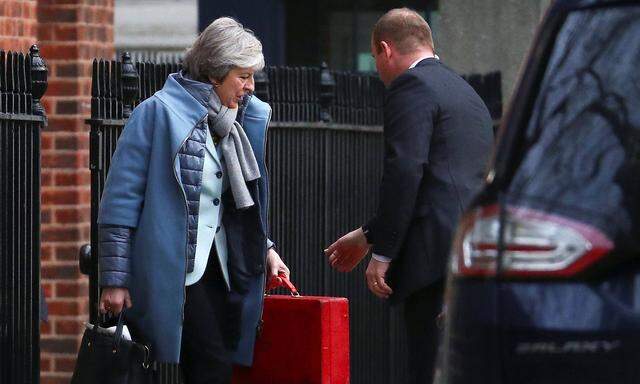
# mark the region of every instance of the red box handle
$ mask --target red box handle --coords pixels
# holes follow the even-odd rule
[[[292,296],[300,296],[300,295],[297,289],[286,276],[284,273],[280,272],[277,277],[280,278],[280,282],[275,276],[271,276],[269,279],[266,290],[267,292],[280,287],[285,288],[290,290]]]

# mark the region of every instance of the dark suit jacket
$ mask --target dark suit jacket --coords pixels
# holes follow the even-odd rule
[[[393,259],[387,277],[394,291],[391,302],[398,302],[413,292],[443,278],[453,232],[459,216],[481,184],[493,143],[492,120],[484,103],[474,90],[459,76],[436,59],[423,59],[416,67],[406,71],[391,83],[386,92],[384,107],[384,167],[380,190],[380,200],[375,217],[367,223],[369,241],[373,244],[372,252]]]

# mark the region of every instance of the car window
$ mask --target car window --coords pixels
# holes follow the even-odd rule
[[[575,11],[569,14],[558,35],[524,135],[525,153],[509,185],[507,196],[510,202],[568,216],[599,228],[617,242],[635,241],[640,235],[638,220],[640,213],[640,46],[640,5],[614,7]]]

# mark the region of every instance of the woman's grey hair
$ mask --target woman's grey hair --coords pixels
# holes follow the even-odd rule
[[[198,37],[194,43],[187,51],[183,60],[183,66],[191,77],[198,80],[207,82],[211,79],[222,80],[230,70],[236,67],[243,68],[252,68],[257,71],[261,70],[265,65],[261,42],[256,37],[252,31],[243,27],[238,21],[228,17],[222,17],[213,21]]]

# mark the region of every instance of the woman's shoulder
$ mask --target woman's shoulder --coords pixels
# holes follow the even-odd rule
[[[175,119],[177,117],[184,119],[180,113],[176,110],[176,106],[168,103],[162,96],[162,90],[156,91],[156,93],[144,100],[137,106],[134,109],[130,119],[157,120]]]
[[[259,99],[257,96],[253,95],[249,100],[246,107],[245,112],[245,116],[250,116],[256,118],[268,118],[271,113],[271,108],[269,104]]]
[[[164,104],[157,98],[156,93],[141,102],[134,108],[131,117],[134,117],[135,115],[139,115],[147,113],[154,112],[159,108],[164,108]]]

